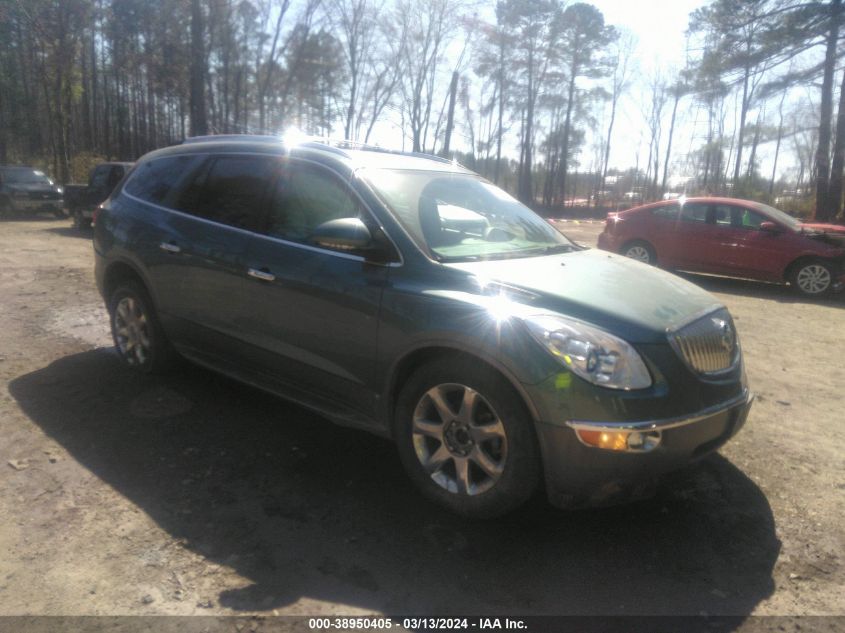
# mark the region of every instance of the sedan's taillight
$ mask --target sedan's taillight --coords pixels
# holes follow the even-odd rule
[[[93,211],[92,216],[92,226],[95,226],[99,215],[101,210],[102,210],[102,205],[98,205]]]

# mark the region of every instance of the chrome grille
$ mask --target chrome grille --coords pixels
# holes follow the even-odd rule
[[[692,370],[700,374],[715,374],[729,370],[735,365],[739,356],[739,345],[734,324],[727,310],[721,309],[697,320],[669,334],[669,340],[676,352]]]

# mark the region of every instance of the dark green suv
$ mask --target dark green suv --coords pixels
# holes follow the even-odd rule
[[[655,475],[674,469],[719,447],[743,425],[751,402],[736,332],[727,310],[712,296],[673,275],[617,255],[578,246],[503,191],[457,164],[435,157],[312,142],[288,145],[273,137],[205,137],[145,155],[97,215],[94,239],[97,281],[108,306],[115,343],[124,362],[143,372],[161,371],[176,354],[315,409],[336,422],[392,437],[410,477],[427,496],[464,515],[491,516],[512,510],[531,496],[543,481],[550,500],[560,506],[614,502],[644,492]]]

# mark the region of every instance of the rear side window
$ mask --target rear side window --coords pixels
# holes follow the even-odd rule
[[[718,226],[727,227],[731,226],[732,222],[732,213],[735,208],[728,205],[715,205],[714,216],[715,222]]]
[[[269,188],[280,168],[279,158],[264,156],[233,155],[214,158],[207,172],[199,177],[186,192],[188,198],[192,198],[191,191],[198,189],[195,200],[186,200],[178,206],[182,209],[202,218],[243,229],[256,230],[262,225],[263,205]]]
[[[91,182],[91,186],[95,188],[101,188],[105,186],[109,174],[110,168],[109,166],[101,166],[96,168],[93,174]]]
[[[651,214],[656,217],[669,220],[677,220],[679,208],[677,204],[669,204],[652,209]]]
[[[140,165],[124,188],[125,192],[142,200],[156,204],[164,205],[170,193],[192,163],[197,159],[193,155],[180,155],[151,160]]]
[[[681,212],[681,220],[687,222],[698,222],[703,223],[707,222],[707,213],[709,204],[697,203],[688,203],[683,206]]]

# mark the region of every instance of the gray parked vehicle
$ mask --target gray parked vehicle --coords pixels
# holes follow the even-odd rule
[[[116,349],[126,365],[145,373],[163,370],[176,353],[234,378],[301,403],[335,421],[393,438],[409,478],[431,499],[463,515],[489,517],[515,509],[542,487],[554,505],[608,503],[647,493],[651,479],[714,451],[741,429],[751,404],[739,341],[730,314],[717,298],[669,273],[619,255],[581,247],[496,186],[448,160],[429,156],[306,142],[288,147],[277,138],[228,137],[203,139],[147,154],[98,212],[93,238],[98,286],[108,308]]]
[[[7,216],[26,214],[32,214],[43,211],[52,213],[57,217],[64,217],[63,204],[63,188],[55,183],[43,172],[32,167],[22,166],[0,165],[0,216]]]

